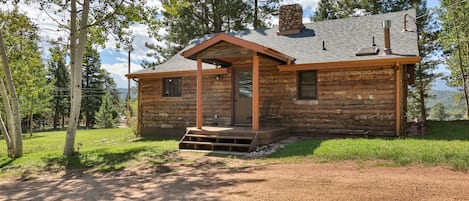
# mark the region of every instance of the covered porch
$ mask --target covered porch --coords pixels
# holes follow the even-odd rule
[[[203,103],[203,63],[207,63],[215,65],[219,68],[228,68],[226,72],[234,76],[232,87],[232,125],[246,124],[250,124],[251,131],[260,131],[260,120],[261,116],[260,109],[260,73],[259,69],[261,65],[265,65],[276,66],[282,64],[291,64],[294,58],[270,48],[223,33],[220,33],[215,36],[181,53],[182,56],[188,59],[192,59],[197,61],[196,90],[196,129],[203,129],[203,118],[204,114]],[[250,91],[244,95],[242,87]],[[251,79],[242,79],[243,75],[250,78]],[[243,117],[250,121],[242,121]],[[238,116],[242,113],[246,114],[243,116]],[[249,72],[246,74],[242,74],[242,72]]]
[[[289,129],[281,127],[279,123],[274,126],[268,124],[270,119],[265,118],[270,115],[272,97],[266,96],[261,97],[260,86],[260,66],[277,66],[281,64],[290,64],[295,59],[270,48],[223,33],[220,33],[215,36],[185,51],[181,54],[183,57],[197,61],[196,85],[196,126],[186,128],[186,133],[180,143],[180,149],[212,150],[233,151],[250,151],[260,144],[266,144],[280,140],[289,134]],[[204,91],[204,85],[203,81],[204,74],[203,63],[215,65],[220,69],[226,69],[225,73],[231,75],[231,103],[218,103],[221,104],[231,104],[231,126],[214,127],[213,125],[204,125],[204,93],[212,93],[209,91]]]

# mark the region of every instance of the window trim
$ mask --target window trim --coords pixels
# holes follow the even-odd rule
[[[162,97],[170,97],[168,98],[175,97],[182,97],[182,77],[167,77],[162,79]],[[171,90],[173,87],[172,88],[170,84],[170,91],[168,95],[165,94],[165,92],[167,80],[171,80],[170,79],[176,80],[174,79],[179,79],[181,83],[180,90],[180,95],[174,95],[174,90]]]
[[[297,71],[297,99],[300,100],[317,100],[318,98],[318,71],[316,70],[307,70],[303,71]],[[315,92],[314,97],[302,97],[301,92],[302,81],[301,77],[301,73],[305,73],[303,72],[314,72],[315,76],[314,84],[315,88]]]

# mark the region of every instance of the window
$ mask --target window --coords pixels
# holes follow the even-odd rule
[[[299,99],[316,99],[317,97],[317,72],[315,71],[300,71],[298,74],[298,93]]]
[[[168,97],[178,97],[182,95],[182,91],[181,86],[182,80],[179,76],[179,78],[164,78],[163,81],[163,96]]]

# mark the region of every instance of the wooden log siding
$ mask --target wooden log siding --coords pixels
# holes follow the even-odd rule
[[[162,97],[162,79],[144,79],[140,80],[142,93],[142,109],[141,120],[143,128],[182,128],[196,125],[196,75],[189,77],[182,77],[182,97]],[[229,125],[231,122],[231,75],[225,75],[218,82],[215,78],[215,75],[205,75],[203,78],[203,125],[212,125],[217,122],[220,125]],[[217,114],[217,119],[214,118]]]
[[[278,108],[282,99],[282,126],[290,126],[294,133],[304,134],[308,133],[329,134],[352,134],[359,135],[363,134],[383,136],[395,136],[395,120],[396,98],[394,66],[379,66],[375,68],[339,70],[318,70],[318,100],[297,100],[297,72],[279,72],[277,66],[270,66],[260,65],[260,111],[265,97],[272,97],[272,108]],[[182,128],[195,125],[196,113],[196,76],[182,77],[182,97],[162,97],[162,79],[140,79],[142,94],[142,126],[146,128],[157,127],[169,127]],[[230,74],[224,76],[220,81],[216,81],[215,75],[203,75],[203,125],[230,125],[232,120],[232,78]]]
[[[317,100],[297,100],[297,93],[296,72],[278,72],[277,68],[273,66],[263,66],[261,69],[261,103],[263,97],[269,96],[275,99],[282,99],[282,125],[291,127],[293,132],[298,133],[343,134],[391,135],[395,135],[395,96],[396,98],[394,66],[380,66],[375,68],[339,70],[322,70],[318,71],[318,95]],[[279,104],[275,100],[272,104]],[[280,107],[277,105],[272,105],[272,107]]]

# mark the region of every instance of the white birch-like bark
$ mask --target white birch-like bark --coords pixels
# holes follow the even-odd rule
[[[79,30],[77,28],[77,19],[78,15],[77,10],[77,0],[71,0],[71,21],[70,38],[71,72],[71,91],[72,89],[71,106],[69,124],[67,129],[66,140],[63,155],[68,156],[73,155],[74,151],[74,147],[76,132],[78,124],[81,104],[82,94],[82,86],[81,82],[82,76],[82,72],[83,56],[85,47],[87,40],[87,26],[90,2],[89,0],[84,0],[82,8]],[[78,43],[77,42],[76,35],[79,34]]]
[[[3,99],[5,111],[7,115],[8,131],[9,136],[10,136],[13,153],[13,157],[21,157],[23,150],[22,146],[21,125],[21,119],[19,111],[19,100],[13,82],[9,65],[7,56],[4,47],[3,36],[0,30],[0,63],[1,68],[4,72],[6,81],[6,86],[3,79],[4,78],[0,78],[0,93]],[[6,87],[9,91],[9,95],[7,92]]]

